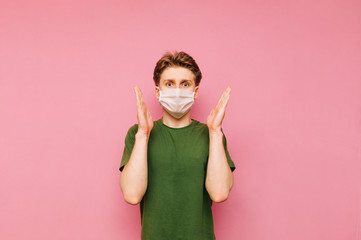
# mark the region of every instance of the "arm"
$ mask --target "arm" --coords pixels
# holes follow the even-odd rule
[[[149,110],[145,104],[142,94],[139,88],[136,85],[134,89],[135,90],[137,101],[137,107],[138,129],[137,133],[135,135],[135,140],[131,155],[127,163],[124,167],[122,173],[120,177],[120,184],[121,190],[123,194],[124,200],[128,203],[135,205],[139,203],[142,199],[146,191],[147,187],[148,172],[147,165],[147,159],[148,141],[151,130],[153,126],[153,121]]]
[[[135,141],[133,149],[130,157],[127,163],[124,167],[120,177],[120,185],[123,195],[124,199],[127,203],[135,205],[139,203],[143,197],[146,191],[147,187],[147,150],[148,136],[139,131],[135,134]]]
[[[233,175],[230,167],[227,161],[225,150],[223,144],[223,132],[219,130],[217,131],[209,133],[210,141],[209,157],[208,161],[206,181],[206,188],[211,198],[215,202],[222,202],[226,200],[231,189],[233,184]]]
[[[221,97],[217,105],[211,112],[207,119],[207,124],[209,131],[210,144],[209,145],[209,156],[207,168],[207,173],[205,185],[208,193],[213,202],[222,202],[226,200],[231,189],[233,184],[233,175],[229,165],[227,159],[223,143],[223,134],[221,128],[222,122],[225,114],[225,110],[228,103],[230,96],[230,92],[231,90],[229,86],[224,92]]]

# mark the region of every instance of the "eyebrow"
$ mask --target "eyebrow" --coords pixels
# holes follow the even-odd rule
[[[185,81],[190,82],[192,82],[192,80],[186,79],[182,79],[181,82]],[[176,81],[173,79],[164,79],[164,81]]]

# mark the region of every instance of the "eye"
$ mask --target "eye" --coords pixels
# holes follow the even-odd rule
[[[184,88],[185,87],[188,87],[190,85],[187,83],[183,83]]]
[[[169,82],[165,85],[168,86],[170,86],[168,87],[172,86],[172,83]]]

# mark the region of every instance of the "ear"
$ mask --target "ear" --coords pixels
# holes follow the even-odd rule
[[[197,99],[199,91],[199,86],[197,86],[195,90],[194,99]]]
[[[159,93],[159,89],[156,85],[155,90],[155,94],[157,99],[159,99],[160,94]]]

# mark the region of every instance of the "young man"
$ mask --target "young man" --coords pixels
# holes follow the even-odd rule
[[[142,229],[141,234],[141,240],[211,240],[215,239],[211,206],[212,202],[221,202],[226,200],[233,184],[233,173],[235,166],[228,152],[226,140],[221,127],[226,107],[230,97],[230,86],[224,91],[217,105],[210,113],[205,124],[191,118],[191,107],[199,93],[199,85],[202,75],[194,59],[185,52],[165,53],[157,63],[154,71],[155,93],[157,98],[163,109],[163,115],[161,119],[153,121],[150,112],[145,103],[140,89],[136,86],[134,88],[137,101],[137,114],[138,124],[133,125],[129,130],[125,139],[125,145],[120,167],[120,185],[125,201],[134,205],[140,203]]]

